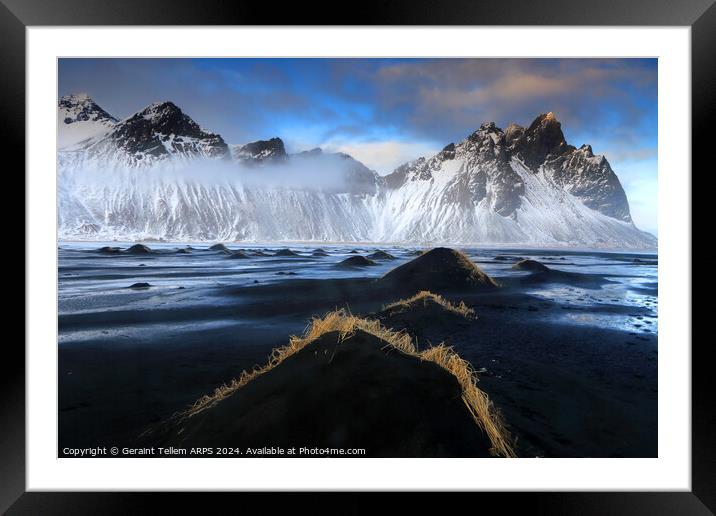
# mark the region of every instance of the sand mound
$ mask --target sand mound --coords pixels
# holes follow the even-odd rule
[[[303,337],[291,337],[288,346],[274,351],[267,365],[250,373],[244,372],[238,380],[201,399],[190,409],[145,434],[145,438],[157,445],[188,447],[242,446],[247,447],[279,446],[287,448],[293,446],[341,448],[365,448],[367,457],[419,457],[442,456],[477,457],[513,455],[509,438],[487,396],[476,387],[474,373],[468,364],[448,348],[439,346],[417,353],[409,336],[387,330],[377,322],[351,316],[339,310],[314,321]]]
[[[251,255],[255,257],[264,257],[271,256],[271,255],[262,251],[258,250],[259,251],[255,251],[251,252]]]
[[[494,257],[494,260],[501,261],[520,261],[524,259],[521,257],[510,256],[504,255],[499,255]]]
[[[244,253],[243,251],[239,250],[233,252],[229,255],[226,257],[233,259],[249,259],[249,256]]]
[[[531,274],[523,276],[519,279],[520,283],[526,284],[533,283],[558,283],[578,286],[589,289],[598,289],[605,284],[612,283],[612,281],[599,274],[586,274],[552,269],[535,260],[526,259],[514,264],[512,268],[531,272]]]
[[[121,249],[117,247],[105,246],[100,248],[97,251],[104,254],[117,254],[121,252]]]
[[[444,339],[451,340],[457,331],[466,327],[477,318],[474,311],[461,301],[455,305],[441,296],[427,291],[422,291],[407,299],[397,301],[386,306],[377,315],[378,319],[387,326],[397,330],[406,331],[420,342],[439,342]]]
[[[274,255],[275,256],[300,256],[299,254],[287,248],[283,249],[281,249],[277,251]]]
[[[131,285],[127,288],[134,289],[146,289],[152,286],[148,283],[144,282],[139,282]]]
[[[513,269],[524,270],[532,272],[548,272],[552,270],[550,268],[535,260],[527,259],[519,261],[512,266]]]
[[[312,256],[317,257],[325,257],[329,256],[329,253],[321,249],[317,249],[312,252]]]
[[[176,251],[177,254],[191,254],[191,249],[187,248],[181,248]]]
[[[209,247],[209,250],[214,251],[230,252],[230,251],[224,244],[218,243]]]
[[[394,260],[395,258],[394,256],[386,252],[381,250],[378,250],[368,255],[368,259],[369,258],[373,260]]]
[[[150,248],[142,244],[136,244],[129,247],[126,251],[126,253],[133,254],[149,254],[152,252]]]
[[[484,289],[498,287],[497,283],[480,269],[463,253],[447,248],[435,248],[392,270],[382,277],[379,283],[401,292],[436,291],[443,291],[473,289]]]
[[[337,266],[342,267],[357,267],[372,266],[377,265],[374,261],[362,256],[352,256],[340,262]]]

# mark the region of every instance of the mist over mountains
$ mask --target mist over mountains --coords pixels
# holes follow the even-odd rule
[[[477,244],[504,244],[606,247],[656,247],[656,238],[633,225],[626,194],[606,158],[593,153],[589,144],[577,148],[566,142],[559,123],[552,113],[541,114],[525,127],[512,124],[503,131],[493,123],[485,123],[459,143],[450,143],[434,156],[416,158],[383,177],[347,154],[325,152],[319,148],[289,155],[280,137],[240,144],[226,143],[222,136],[203,129],[172,102],[155,103],[120,121],[105,111],[87,95],[62,96],[58,106],[58,170],[59,234],[62,239],[123,240],[145,239],[227,241],[316,241]]]

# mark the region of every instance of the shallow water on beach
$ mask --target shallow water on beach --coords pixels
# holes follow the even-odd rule
[[[287,246],[253,244],[249,246],[227,245],[230,250],[244,250],[249,259],[236,259],[220,251],[209,250],[209,244],[192,244],[190,253],[179,253],[187,244],[150,243],[151,253],[142,255],[101,253],[97,250],[106,245],[125,249],[133,243],[62,242],[58,249],[60,344],[112,335],[120,329],[123,335],[152,332],[156,335],[216,326],[248,324],[239,311],[228,313],[216,309],[216,317],[206,316],[200,321],[182,321],[182,309],[219,308],[237,302],[228,298],[224,287],[247,287],[279,283],[297,279],[378,278],[393,268],[414,258],[418,248],[385,246],[379,248],[395,256],[395,260],[375,260],[376,266],[341,269],[339,262],[357,254],[366,256],[378,249],[372,245],[321,245],[328,256],[314,256],[313,252],[319,245],[290,245],[299,256],[271,256]],[[658,260],[656,254],[625,252],[547,250],[543,249],[506,249],[462,248],[473,261],[495,279],[507,283],[530,273],[512,269],[513,262],[521,258],[535,259],[555,270],[600,278],[597,284],[541,282],[525,286],[524,292],[543,300],[558,304],[563,310],[541,311],[533,317],[544,317],[559,323],[620,329],[634,334],[657,333],[658,287]],[[119,329],[113,326],[111,315],[133,311],[171,312],[177,314],[134,325],[124,320]],[[70,324],[74,317],[93,314],[107,316],[107,323],[85,327],[81,324]],[[133,289],[128,287],[139,282],[151,284],[148,289]],[[252,256],[258,252],[268,256]]]

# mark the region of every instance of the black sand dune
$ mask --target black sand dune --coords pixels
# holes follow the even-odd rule
[[[131,254],[135,254],[139,255],[144,254],[148,254],[152,253],[152,250],[148,247],[142,244],[134,244],[125,251],[126,253]]]
[[[258,250],[257,251],[253,251],[251,252],[251,256],[258,257],[266,257],[271,256],[271,255],[262,251]]]
[[[181,248],[176,251],[177,254],[191,254],[191,249],[189,248]]]
[[[131,285],[127,288],[134,289],[146,289],[151,287],[152,286],[148,283],[144,282],[139,282]]]
[[[513,269],[530,271],[531,272],[549,272],[552,270],[543,264],[535,260],[528,259],[524,259],[516,263],[512,266]]]
[[[121,253],[121,249],[118,247],[105,246],[100,248],[96,251],[105,254],[117,254]]]
[[[228,255],[227,257],[231,259],[249,259],[250,257],[242,251],[238,250],[237,250]]]
[[[425,336],[425,331],[429,329],[432,333],[436,331],[443,331],[448,335],[458,327],[462,327],[477,318],[474,310],[461,301],[456,303],[451,302],[441,296],[428,291],[421,291],[414,296],[388,304],[377,315],[378,319],[386,326],[398,330],[405,331],[423,341]]]
[[[312,256],[317,257],[326,257],[331,256],[325,250],[321,249],[317,249],[312,252]]]
[[[367,257],[373,260],[394,260],[395,256],[391,255],[391,254],[381,250],[378,250],[368,255]]]
[[[342,261],[335,266],[343,268],[364,267],[377,265],[375,262],[363,256],[352,256]]]
[[[490,402],[476,386],[469,366],[446,348],[436,348],[418,353],[407,335],[392,332],[371,321],[334,312],[316,321],[303,337],[292,337],[289,346],[276,351],[272,362],[257,372],[244,374],[232,384],[200,400],[185,413],[150,430],[144,437],[153,445],[167,445],[184,447],[235,446],[240,442],[242,447],[293,446],[344,448],[365,448],[367,457],[433,457],[448,456],[471,457],[511,456],[509,437]]]
[[[391,288],[398,292],[406,292],[415,293],[422,290],[437,292],[464,290],[489,289],[497,287],[497,283],[480,269],[464,254],[449,248],[435,248],[398,267],[389,272],[378,281],[385,288]]]
[[[292,257],[296,257],[300,256],[299,254],[291,250],[292,249],[284,248],[286,249],[281,249],[277,251],[274,255],[275,256]]]
[[[499,255],[494,257],[494,260],[499,261],[520,261],[524,259],[522,257],[503,255]]]
[[[230,251],[225,245],[221,243],[217,243],[209,247],[209,250],[213,251],[230,252]]]
[[[585,274],[563,271],[552,269],[535,260],[527,259],[514,264],[511,268],[532,272],[528,277],[518,279],[522,283],[536,283],[545,282],[560,283],[580,286],[584,288],[598,288],[611,281],[600,275]]]

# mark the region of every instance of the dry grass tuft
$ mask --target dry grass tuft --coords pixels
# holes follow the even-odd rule
[[[467,306],[462,300],[457,306],[438,294],[423,290],[419,292],[412,297],[394,302],[383,307],[383,310],[388,310],[400,312],[410,309],[412,305],[421,304],[426,308],[429,302],[433,302],[441,306],[446,310],[466,318],[475,318],[475,311]]]
[[[454,375],[457,379],[462,389],[462,399],[472,416],[476,424],[486,432],[492,445],[491,452],[494,456],[511,457],[516,457],[512,444],[512,438],[506,428],[500,414],[485,392],[477,388],[477,374],[469,363],[463,359],[449,347],[442,344],[422,350],[418,355],[423,360],[428,360],[436,363]]]
[[[462,389],[462,398],[477,425],[486,432],[492,444],[491,453],[496,456],[515,457],[510,436],[503,423],[501,417],[487,395],[476,386],[477,376],[470,364],[457,355],[452,349],[443,344],[418,352],[408,333],[394,331],[385,327],[378,321],[354,316],[344,309],[330,312],[323,317],[313,319],[302,336],[290,336],[288,345],[274,350],[265,366],[256,368],[250,372],[243,371],[239,378],[216,389],[213,394],[204,396],[198,400],[184,413],[178,414],[180,418],[191,417],[221,401],[258,376],[267,372],[323,335],[330,332],[339,332],[341,341],[347,339],[357,330],[361,330],[387,342],[389,346],[422,360],[431,361],[442,367],[456,377]],[[421,292],[417,296],[425,297],[434,294]]]

